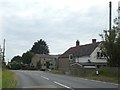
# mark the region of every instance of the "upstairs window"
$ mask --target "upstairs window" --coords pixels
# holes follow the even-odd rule
[[[99,52],[97,52],[97,58],[101,59],[105,57],[105,55],[103,53]]]
[[[69,56],[69,60],[73,60],[73,55],[71,53]]]
[[[100,52],[97,52],[97,58],[101,57],[100,56]]]

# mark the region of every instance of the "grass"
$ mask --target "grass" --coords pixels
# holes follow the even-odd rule
[[[66,74],[64,72],[57,70],[51,70],[47,72],[50,72],[48,73],[59,74]]]
[[[2,69],[0,67],[0,90],[2,87]]]
[[[88,77],[88,78],[102,81],[110,82],[114,83],[118,83],[118,76],[119,78],[117,71],[116,73],[111,71],[110,68],[102,67],[104,68],[100,68],[99,71],[99,75],[98,76],[94,73],[96,72],[91,72]]]
[[[2,72],[2,88],[15,88],[17,83],[16,76],[17,75],[13,72],[8,70],[3,69]]]
[[[114,73],[110,71],[110,69],[103,67],[105,68],[100,68],[99,70],[99,74],[97,77],[95,70],[91,71],[89,73],[85,73],[79,74],[81,73],[72,74],[68,74],[71,76],[77,77],[90,79],[102,81],[114,83],[118,83],[118,73]],[[66,74],[64,72],[56,70],[52,70],[48,72],[51,72],[49,73],[58,74]]]

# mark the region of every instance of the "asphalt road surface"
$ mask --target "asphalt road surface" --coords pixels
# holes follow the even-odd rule
[[[17,88],[66,88],[74,90],[72,89],[77,88],[118,88],[118,85],[117,84],[104,82],[94,80],[90,80],[76,77],[68,76],[64,75],[52,74],[41,71],[28,71],[18,70],[13,71],[16,72],[18,80],[18,83]]]

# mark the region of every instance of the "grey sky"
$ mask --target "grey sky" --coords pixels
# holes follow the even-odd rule
[[[2,46],[3,40],[4,37],[6,40],[6,61],[16,55],[20,55],[30,49],[34,43],[35,42],[40,39],[42,39],[46,41],[49,46],[50,52],[50,54],[61,54],[65,51],[70,47],[75,46],[75,42],[76,40],[80,40],[80,44],[84,44],[91,43],[91,38],[96,38],[99,42],[101,39],[99,35],[103,30],[108,28],[108,7],[109,0],[58,0],[0,0],[0,33],[0,39],[1,37],[0,43]],[[114,19],[117,15],[117,8],[118,0],[112,0],[113,8],[113,17]]]

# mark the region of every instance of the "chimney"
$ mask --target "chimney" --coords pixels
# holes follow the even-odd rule
[[[76,46],[79,46],[80,44],[79,40],[76,41]]]
[[[96,43],[96,39],[92,39],[92,43],[95,44]]]

